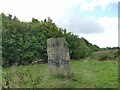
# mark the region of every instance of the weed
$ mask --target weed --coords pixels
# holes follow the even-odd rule
[[[88,59],[89,60],[75,61],[71,61],[71,68],[73,73],[71,74],[70,78],[62,75],[56,76],[52,76],[48,73],[48,69],[47,64],[40,64],[34,65],[22,66],[16,67],[16,69],[11,67],[9,68],[3,68],[3,85],[1,85],[5,88],[88,88],[97,88],[116,88],[118,85],[118,62],[116,61],[104,61],[104,62]]]

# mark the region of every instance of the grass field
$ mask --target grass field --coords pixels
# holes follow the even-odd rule
[[[71,63],[71,67],[72,71],[74,74],[77,80],[78,81],[74,81],[71,79],[69,79],[65,77],[54,77],[49,75],[48,70],[47,64],[39,64],[35,65],[23,66],[15,67],[15,66],[8,68],[4,68],[3,71],[3,87],[6,87],[5,83],[6,84],[7,82],[7,86],[8,86],[11,88],[47,88],[117,88],[118,86],[118,62],[116,61],[98,61],[86,59],[87,60],[72,61]]]
[[[0,65],[0,89],[2,89],[2,69]]]

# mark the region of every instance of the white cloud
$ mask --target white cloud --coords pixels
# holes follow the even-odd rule
[[[118,26],[118,18],[116,17],[102,17],[98,19],[98,22],[104,27],[106,31],[113,30],[117,30]]]
[[[103,27],[105,31],[104,33],[100,34],[86,34],[88,35],[84,34],[79,34],[79,36],[83,36],[84,37],[89,41],[92,43],[97,45],[101,47],[108,47],[106,46],[110,47],[114,47],[118,46],[118,21],[117,17],[108,17],[110,18],[106,17],[102,17],[97,20]]]
[[[91,18],[91,16],[82,18],[81,15],[82,15],[81,12],[78,7],[72,7],[68,9],[63,15],[64,16],[58,19],[60,20],[56,21],[56,24],[60,26],[61,27],[68,29],[70,32],[77,33],[81,33],[84,34],[82,33],[86,34],[97,33],[102,33],[104,30],[101,24],[100,25],[98,21],[96,21],[96,18],[92,16]]]
[[[91,11],[95,10],[95,8],[99,6],[100,7],[104,10],[106,9],[108,5],[114,3],[118,3],[119,0],[0,0],[0,12],[9,13],[16,16],[21,20],[26,21],[30,21],[32,18],[33,17],[38,19],[41,20],[48,17],[49,16],[52,18],[55,23],[62,25],[69,26],[69,28],[71,31],[83,36],[84,37],[91,42],[91,43],[96,44],[101,47],[112,46],[117,46],[118,44],[117,23],[117,19],[116,17],[112,17],[108,18],[109,17],[103,17],[96,19],[89,17],[91,18],[82,19],[79,13],[76,12],[80,12],[79,10],[87,11]],[[88,32],[92,34],[80,34],[80,32],[85,33],[86,33]],[[100,33],[103,28],[105,32],[104,33]],[[80,7],[73,8],[73,7],[77,5]],[[89,28],[95,28],[93,29],[92,29],[88,31]],[[86,25],[91,24],[88,26]],[[83,29],[78,29],[81,28]],[[63,20],[63,24],[62,22]],[[96,31],[97,30],[99,31]]]
[[[66,19],[63,19],[62,23],[63,21],[63,24],[70,24],[70,20],[68,18],[64,18]]]
[[[67,29],[71,32],[76,33],[89,34],[96,33],[100,33],[104,32],[104,28],[103,27],[99,22],[92,18],[88,18],[84,19],[86,18],[83,19],[79,17],[77,18],[75,18],[73,14],[73,18],[71,15],[70,17],[72,18],[67,19],[65,18],[61,18],[61,21],[60,19],[58,23],[57,23],[59,26]]]
[[[65,0],[3,0],[1,1],[0,2],[0,12],[9,13],[13,15],[16,15],[19,19],[27,21],[31,21],[29,20],[33,17],[43,19],[49,16],[54,19],[61,17],[65,9],[69,7],[74,3],[72,2],[68,3],[70,2],[67,0],[63,1]]]
[[[80,9],[84,11],[91,10],[95,10],[96,7],[99,6],[103,8],[104,10],[107,6],[108,5],[112,3],[116,3],[119,1],[117,0],[0,0],[0,12],[9,13],[13,15],[16,15],[19,19],[27,21],[28,19],[30,22],[32,16],[33,17],[42,19],[45,18],[49,16],[54,19],[56,20],[57,19],[61,17],[66,10],[67,9],[76,5],[80,5]]]
[[[118,19],[118,45],[120,48],[120,19]]]
[[[95,8],[99,6],[100,7],[104,10],[106,9],[108,5],[114,3],[118,3],[120,1],[118,0],[89,0],[87,1],[83,0],[79,0],[80,8],[81,10],[86,11],[91,11],[95,10]]]

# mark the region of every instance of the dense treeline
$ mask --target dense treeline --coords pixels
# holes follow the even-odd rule
[[[32,18],[32,21],[30,22],[23,22],[19,20],[18,19],[15,15],[13,18],[13,16],[9,14],[8,16],[2,13],[2,65],[5,66],[11,66],[11,65],[16,63],[19,65],[23,65],[30,64],[35,61],[38,60],[47,61],[47,39],[50,38],[63,37],[67,40],[69,48],[70,55],[71,59],[79,59],[84,58],[90,55],[91,53],[100,49],[99,47],[90,43],[84,38],[80,38],[76,35],[72,34],[71,32],[67,32],[67,31],[68,30],[57,27],[55,23],[52,22],[52,19],[48,18],[43,20],[44,21],[38,21],[38,19]]]
[[[105,48],[101,48],[101,50],[120,50],[120,47],[107,47]]]

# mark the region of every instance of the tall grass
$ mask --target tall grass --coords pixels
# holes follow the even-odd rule
[[[0,65],[0,89],[2,89],[2,67]]]
[[[118,62],[116,61],[105,61],[103,62],[92,60],[85,59],[87,60],[76,61],[72,61],[71,63],[71,67],[72,71],[74,74],[77,80],[78,81],[73,81],[72,79],[65,77],[59,77],[52,76],[49,74],[47,64],[41,64],[25,66],[18,66],[20,67],[15,66],[8,68],[3,68],[3,87],[9,88],[7,87],[14,88],[50,88],[94,88],[114,88],[118,87]],[[5,84],[7,83],[8,85]]]
[[[118,50],[105,50],[103,51],[99,51],[92,53],[93,54],[89,57],[92,59],[100,61],[113,60],[118,60],[119,57],[120,59],[119,54],[120,54]]]

